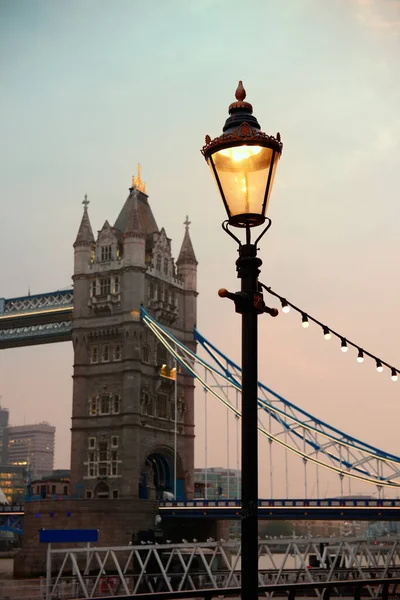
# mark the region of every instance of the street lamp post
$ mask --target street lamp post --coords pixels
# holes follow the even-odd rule
[[[239,244],[239,257],[236,262],[237,274],[241,281],[241,292],[231,293],[224,289],[219,290],[220,297],[226,297],[234,301],[236,311],[242,315],[242,445],[241,468],[242,473],[241,566],[241,578],[242,600],[253,600],[258,598],[258,384],[258,315],[265,312],[275,317],[278,312],[265,306],[258,279],[262,262],[257,256],[257,243],[272,224],[266,213],[277,166],[282,150],[282,145],[279,132],[275,138],[262,132],[249,103],[245,101],[246,93],[240,80],[236,93],[236,100],[229,108],[229,116],[224,126],[222,135],[212,140],[208,135],[202,152],[212,172],[229,218],[223,224],[223,229]],[[265,224],[267,220],[267,225],[255,241],[251,242],[251,228]],[[230,231],[230,226],[245,229],[246,238],[244,243]]]

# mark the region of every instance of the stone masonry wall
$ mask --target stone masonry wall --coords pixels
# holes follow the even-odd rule
[[[39,529],[99,529],[99,537],[97,546],[127,546],[137,532],[141,530],[154,529],[157,505],[155,501],[126,498],[124,499],[95,499],[47,500],[33,501],[25,504],[25,509],[23,543],[21,550],[14,563],[14,576],[19,577],[26,577],[37,576],[45,573],[47,544],[39,544]],[[71,545],[56,544],[57,548],[71,547]],[[54,568],[58,565],[53,560]]]

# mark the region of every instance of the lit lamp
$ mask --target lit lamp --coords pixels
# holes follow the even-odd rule
[[[224,126],[222,135],[212,140],[206,135],[206,144],[203,148],[202,152],[214,176],[226,210],[228,215],[229,224],[236,227],[253,227],[264,223],[277,166],[282,150],[282,145],[279,132],[275,137],[263,133],[256,118],[253,114],[252,104],[244,101],[246,93],[240,80],[235,96],[237,101],[229,106],[229,116]]]
[[[277,166],[282,150],[282,145],[279,132],[275,137],[263,133],[257,120],[252,113],[252,105],[245,101],[246,93],[240,80],[236,93],[236,100],[229,108],[229,116],[224,126],[222,135],[212,140],[208,135],[202,152],[213,174],[229,218],[223,224],[223,229],[239,244],[239,257],[236,262],[238,276],[241,280],[241,291],[233,294],[224,289],[219,290],[219,296],[234,300],[236,312],[242,314],[242,409],[241,430],[242,444],[241,551],[241,590],[242,600],[257,600],[258,596],[258,315],[265,312],[275,317],[279,311],[265,306],[258,279],[262,262],[257,255],[257,243],[272,224],[266,215]],[[246,228],[246,240],[243,244],[230,230],[229,226]],[[268,223],[255,242],[251,243],[251,228],[264,224],[267,219]]]

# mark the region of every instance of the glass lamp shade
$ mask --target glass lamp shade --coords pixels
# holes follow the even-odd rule
[[[264,222],[280,153],[274,148],[263,146],[258,143],[253,144],[243,143],[244,144],[217,149],[207,156],[207,161],[214,176],[227,212],[230,224],[237,227],[256,226]]]

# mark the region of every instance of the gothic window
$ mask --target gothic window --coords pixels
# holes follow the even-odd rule
[[[101,396],[100,403],[100,414],[104,415],[105,414],[109,414],[110,412],[110,398],[108,394],[105,394]]]
[[[148,346],[143,346],[142,349],[142,362],[149,364],[150,362],[150,350]]]
[[[112,257],[112,250],[111,245],[101,246],[101,260],[102,262],[106,261],[110,261]]]
[[[120,361],[121,359],[121,346],[120,344],[116,344],[113,348],[113,360],[116,361]]]
[[[118,414],[120,411],[120,396],[118,395],[114,395],[113,400],[113,412],[114,414]]]
[[[161,256],[159,255],[157,255],[156,262],[156,269],[157,271],[161,271]]]
[[[167,351],[166,349],[160,341],[157,345],[157,365],[159,366],[166,365],[167,363]]]
[[[111,446],[114,447],[118,447],[119,443],[119,441],[118,436],[112,436],[111,441]]]
[[[90,292],[91,297],[95,297],[96,295],[97,284],[96,279],[95,279],[91,281],[91,285]]]
[[[100,279],[100,295],[104,296],[105,295],[109,295],[111,290],[111,278],[109,277],[105,278]]]
[[[114,293],[117,294],[120,292],[120,279],[118,275],[114,277]]]
[[[97,415],[97,397],[98,396],[94,395],[92,397],[91,395],[90,401],[89,412],[90,416],[94,416]]]
[[[99,359],[98,345],[92,345],[90,351],[90,362],[93,364],[98,363]]]
[[[169,262],[167,258],[164,258],[164,274],[167,275],[168,275],[168,264]]]
[[[170,406],[170,420],[175,421],[175,401],[171,401]]]
[[[96,438],[94,437],[89,437],[88,442],[88,447],[91,448],[95,448],[96,442]]]
[[[184,416],[186,412],[186,403],[182,400],[183,396],[179,401],[178,399],[178,421],[183,422],[184,420]]]
[[[88,460],[87,464],[88,466],[88,470],[87,472],[89,477],[96,477],[97,475],[97,470],[96,453],[94,449],[90,449],[88,453]],[[95,440],[95,438],[89,438],[89,443],[90,441],[91,440]],[[91,448],[90,443],[89,446]]]
[[[100,477],[108,475],[108,441],[99,442],[98,449],[98,474]]]
[[[157,393],[156,408],[156,415],[158,418],[167,419],[168,417],[168,397],[166,394],[160,393],[158,395]]]
[[[101,346],[101,362],[109,362],[110,358],[109,345],[107,344]]]

